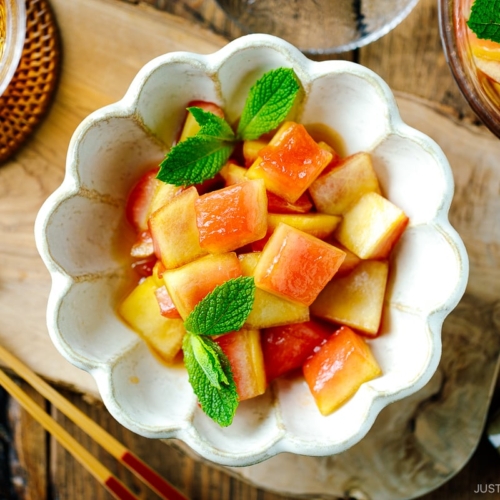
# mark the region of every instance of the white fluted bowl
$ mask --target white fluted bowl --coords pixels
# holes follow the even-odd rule
[[[343,61],[313,62],[304,57],[297,49],[276,37],[254,34],[237,40],[212,55],[175,52],[156,58],[141,69],[122,100],[92,113],[77,129],[69,147],[65,180],[43,205],[36,222],[36,242],[53,281],[46,320],[53,343],[71,363],[93,374],[106,407],[121,424],[139,434],[154,438],[179,438],[205,458],[224,465],[243,466],[261,461],[283,451],[316,456],[336,454],[352,446],[364,436],[383,407],[420,389],[434,373],[440,359],[442,322],[463,295],[468,275],[468,260],[462,241],[447,220],[453,192],[452,172],[442,151],[430,138],[402,123],[391,90],[375,73],[359,65]],[[186,104],[195,98],[221,104],[231,122],[240,115],[249,88],[261,74],[275,67],[293,67],[306,93],[298,121],[325,123],[342,134],[348,155],[363,150],[371,153],[384,194],[409,215],[410,224],[393,252],[389,285],[384,308],[382,334],[369,342],[384,375],[363,385],[353,398],[329,416],[321,416],[304,381],[299,377],[278,379],[264,395],[241,403],[231,427],[220,428],[200,411],[183,367],[170,368],[158,362],[135,333],[119,317],[116,310],[130,282],[130,269],[126,266],[129,244],[118,245],[130,234],[123,217],[128,192],[149,160],[156,159],[167,151],[184,116]]]

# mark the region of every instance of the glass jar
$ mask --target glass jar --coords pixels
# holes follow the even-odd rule
[[[404,19],[419,1],[417,0],[246,0],[216,0],[220,7],[247,33],[265,33],[277,36],[286,40],[308,55],[338,53],[356,49],[376,40],[387,33]]]
[[[26,26],[26,9],[24,0],[0,0],[0,95],[2,95],[12,78],[19,63],[24,45]]]
[[[500,45],[493,42],[479,40],[469,28],[467,24],[473,0],[439,0],[440,30],[444,51],[452,73],[461,91],[471,107],[481,120],[496,136],[500,138],[500,74],[493,79],[492,73],[497,67],[500,72]]]

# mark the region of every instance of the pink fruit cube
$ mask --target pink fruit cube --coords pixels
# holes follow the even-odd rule
[[[200,247],[212,253],[218,253],[229,252],[264,237],[267,230],[267,199],[265,187],[261,180],[255,181],[244,181],[201,196],[195,203],[196,218],[199,235]]]
[[[256,286],[269,292],[290,300],[309,306],[335,274],[345,257],[345,252],[311,235],[285,224],[281,223],[271,236],[264,249],[254,274]]]

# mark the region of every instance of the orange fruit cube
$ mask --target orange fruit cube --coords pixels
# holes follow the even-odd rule
[[[163,279],[169,294],[175,306],[181,317],[185,320],[189,314],[200,301],[217,286],[222,284],[230,279],[238,277],[242,275],[240,263],[235,253],[227,253],[225,254],[218,254],[208,255],[176,269],[172,270],[168,270],[163,273]]]
[[[319,146],[308,133],[303,125],[292,122],[285,122],[280,128],[267,146],[260,150],[259,155],[246,174],[249,179],[263,179],[268,190],[292,203],[296,202],[329,163],[333,155]]]
[[[252,310],[247,318],[245,325],[248,328],[258,329],[293,323],[302,322],[309,320],[309,309],[307,306],[290,301],[271,293],[265,291],[256,287]],[[261,252],[252,252],[238,255],[243,275],[252,277],[261,255]]]
[[[327,415],[338,408],[354,395],[362,384],[379,376],[382,372],[369,347],[363,339],[348,327],[343,326],[337,332],[333,333],[325,343],[303,364],[303,374],[318,407],[322,415]]]
[[[264,237],[267,231],[267,199],[265,187],[261,180],[241,182],[201,196],[195,203],[195,207],[200,246],[212,253],[230,252],[249,243],[256,241]]]
[[[254,273],[255,283],[257,287],[292,301],[308,306],[313,302],[324,287],[332,278],[345,258],[345,252],[311,235],[285,224],[281,223],[274,232],[264,248]]]

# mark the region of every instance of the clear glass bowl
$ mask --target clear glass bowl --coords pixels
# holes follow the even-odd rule
[[[223,10],[247,33],[263,33],[275,35],[288,41],[307,54],[320,54],[337,53],[355,49],[374,41],[387,33],[402,21],[419,1],[417,0],[303,0],[299,2],[287,0],[216,0]]]
[[[19,63],[24,45],[26,25],[26,12],[24,0],[0,0],[0,95],[2,95],[12,78]]]
[[[500,138],[500,85],[495,85],[477,66],[473,56],[468,33],[468,28],[466,23],[473,0],[439,0],[439,16],[440,32],[445,54],[452,73],[461,91],[471,107],[481,120],[496,136]]]

